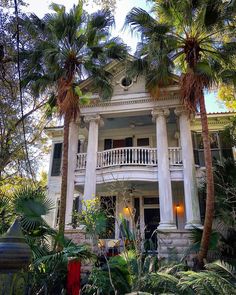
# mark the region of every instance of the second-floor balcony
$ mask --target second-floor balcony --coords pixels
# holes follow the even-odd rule
[[[125,147],[121,148],[116,148],[103,151],[97,153],[97,162],[96,169],[100,169],[118,166],[149,166],[151,167],[158,166],[157,155],[157,148],[137,147]],[[182,155],[180,147],[169,147],[168,150],[169,158],[169,162],[170,166],[182,166]],[[86,169],[87,155],[86,153],[78,153],[77,156],[77,164],[76,166],[77,170]]]

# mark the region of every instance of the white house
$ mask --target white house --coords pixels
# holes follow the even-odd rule
[[[160,256],[166,256],[173,247],[180,253],[189,245],[188,230],[194,226],[201,227],[201,219],[197,183],[204,170],[204,162],[201,138],[201,126],[199,116],[191,117],[182,105],[180,99],[178,81],[174,77],[172,85],[160,90],[157,99],[153,99],[145,89],[145,83],[144,78],[140,76],[132,80],[125,78],[125,63],[112,61],[108,66],[108,70],[113,74],[114,93],[110,101],[100,101],[96,92],[89,105],[81,106],[80,120],[71,124],[69,142],[68,196],[66,216],[67,231],[76,235],[80,229],[71,229],[71,216],[73,208],[73,200],[77,210],[81,199],[88,200],[96,196],[100,198],[101,202],[108,201],[116,218],[121,214],[128,220],[131,227],[133,222],[130,216],[130,212],[134,212],[134,219],[139,221],[142,238],[153,238],[152,233],[157,228],[163,232],[169,233],[158,240],[158,252]],[[49,172],[48,187],[48,195],[55,203],[56,208],[48,218],[51,225],[56,226],[61,179],[60,174],[62,150],[63,128],[59,127],[45,129],[52,142],[52,149]],[[220,132],[230,121],[234,114],[230,113],[209,114],[209,127],[211,131],[213,156],[219,159],[226,155],[232,154],[232,149],[222,145]],[[114,239],[119,239],[120,233],[120,225],[114,221],[114,227],[110,230],[107,238]],[[80,86],[88,90],[92,80],[88,79]]]

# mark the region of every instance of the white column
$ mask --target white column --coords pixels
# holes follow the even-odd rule
[[[186,223],[185,228],[188,229],[193,228],[193,226],[197,227],[201,227],[200,214],[198,195],[196,179],[196,172],[194,160],[192,140],[191,133],[190,125],[189,114],[184,108],[177,108],[175,111],[176,115],[179,116],[180,138],[182,151],[184,182],[185,205],[186,217]]]
[[[85,178],[84,193],[84,201],[95,198],[96,192],[96,170],[97,162],[98,140],[98,130],[100,118],[101,117],[97,114],[94,115],[90,115],[86,117],[85,118],[85,122],[89,122],[89,126],[88,143],[87,148],[86,169]]]
[[[66,227],[71,227],[67,225],[70,224],[72,220],[72,216],[73,202],[75,186],[75,172],[77,160],[78,139],[79,135],[79,123],[77,120],[76,122],[72,122],[70,123],[69,136],[68,159],[68,170],[67,191],[67,196],[66,213],[66,217],[65,224],[66,222]]]
[[[156,133],[157,147],[158,169],[159,195],[160,209],[160,220],[159,229],[177,229],[174,221],[173,206],[172,194],[169,162],[168,147],[168,140],[167,133],[166,118],[169,114],[169,110],[165,109],[154,109],[152,112],[152,116],[156,123]]]

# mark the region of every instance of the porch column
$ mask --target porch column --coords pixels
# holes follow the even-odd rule
[[[157,148],[158,170],[159,193],[160,211],[160,220],[159,229],[176,229],[176,226],[174,222],[173,207],[172,195],[171,182],[169,162],[168,147],[168,140],[167,133],[166,118],[169,114],[169,109],[154,109],[152,112],[153,119],[156,123],[156,132]]]
[[[85,117],[85,122],[90,124],[89,125],[88,143],[87,148],[86,169],[85,177],[84,194],[84,201],[95,198],[96,192],[96,170],[97,162],[98,140],[98,130],[99,124],[101,117],[97,114],[93,114],[95,115],[90,115]]]
[[[77,120],[76,122],[71,122],[70,124],[69,131],[69,135],[68,156],[68,170],[67,191],[67,196],[66,213],[65,222],[67,228],[69,223],[71,223],[73,204],[74,192],[75,185],[74,180],[75,182],[75,172],[77,160],[78,139],[79,135],[79,121]]]
[[[188,229],[193,228],[193,226],[197,227],[201,227],[200,214],[198,195],[197,189],[196,176],[196,172],[194,159],[192,139],[191,134],[189,114],[186,109],[185,110],[183,107],[175,109],[175,113],[179,118],[180,138],[182,150],[183,167],[184,181],[185,207],[186,215],[186,223],[185,228]]]

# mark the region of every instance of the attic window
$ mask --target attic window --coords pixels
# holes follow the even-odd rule
[[[120,80],[120,84],[122,88],[123,87],[125,89],[127,89],[132,86],[133,82],[132,79],[126,76],[124,77]]]

